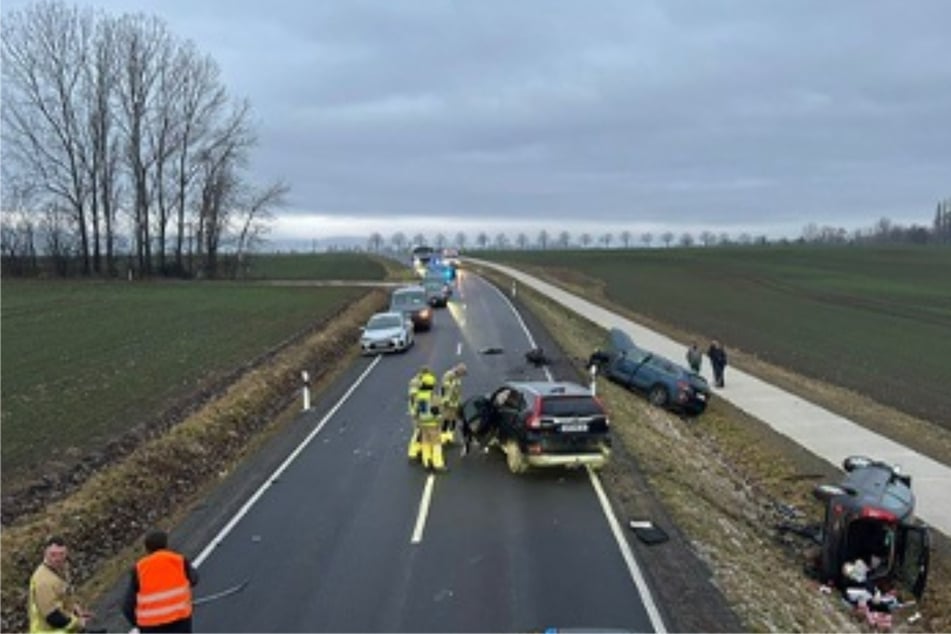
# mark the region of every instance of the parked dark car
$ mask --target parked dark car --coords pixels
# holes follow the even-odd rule
[[[812,493],[825,506],[825,515],[819,535],[821,553],[817,565],[821,581],[834,581],[840,588],[849,585],[844,566],[861,559],[868,570],[867,579],[870,584],[898,581],[919,600],[924,592],[929,565],[930,537],[927,527],[914,517],[915,498],[911,490],[911,477],[890,464],[853,455],[844,461],[845,477],[837,484],[824,484],[816,487]]]
[[[432,325],[432,310],[428,302],[425,288],[421,286],[408,286],[395,289],[391,296],[389,312],[399,312],[411,319],[416,330],[429,330]]]
[[[522,473],[530,467],[562,466],[577,467],[588,465],[596,469],[604,465],[610,454],[611,442],[608,416],[603,406],[586,387],[571,382],[508,382],[487,394],[468,399],[462,404],[463,434],[467,439],[474,438],[483,446],[498,445],[506,455],[509,468],[514,473]]]
[[[427,301],[434,307],[446,307],[452,294],[452,289],[449,283],[439,276],[433,275],[427,275],[423,280],[421,284],[426,290],[427,296]]]
[[[699,415],[705,410],[710,396],[709,384],[703,377],[663,357],[637,347],[625,332],[615,328],[610,331],[607,346],[602,350],[597,350],[590,358],[589,365],[596,365],[599,372],[620,385],[647,395],[648,400],[654,405],[682,412],[689,415]]]

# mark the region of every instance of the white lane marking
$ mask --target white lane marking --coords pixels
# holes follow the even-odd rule
[[[624,536],[619,523],[603,490],[600,480],[592,469],[588,468],[589,479],[596,493],[607,521],[615,538],[633,581],[641,597],[655,632],[663,634],[667,631],[659,611],[654,601],[648,585]],[[494,285],[490,284],[506,302],[517,318],[533,348],[537,346],[531,334],[518,311],[506,295]],[[546,366],[544,369],[549,381],[554,380],[549,370]]]
[[[378,355],[362,374],[355,381],[339,400],[327,413],[318,424],[284,461],[265,481],[229,522],[225,525],[198,556],[192,562],[197,568],[227,536],[237,524],[250,510],[263,494],[305,448],[346,401],[376,366],[382,357]]]
[[[503,292],[494,285],[490,283],[487,284],[498,293],[507,304],[516,317],[528,339],[531,347],[536,349],[537,345],[522,317],[515,306]],[[547,366],[542,367],[548,381],[550,382],[554,380],[552,374]]]
[[[422,540],[422,536],[429,510],[435,479],[434,474],[429,474],[426,482],[420,503],[417,519],[413,534],[411,540],[411,544],[419,544]]]
[[[659,611],[653,599],[645,579],[627,542],[605,494],[599,478],[592,468],[587,468],[589,478],[596,492],[603,511],[636,587],[642,599],[653,628],[658,634],[662,634],[667,631]]]

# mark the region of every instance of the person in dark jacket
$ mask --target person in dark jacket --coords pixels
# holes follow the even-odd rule
[[[157,530],[149,533],[145,539],[146,556],[139,560],[132,572],[123,604],[123,615],[141,632],[192,632],[192,606],[191,587],[198,583],[198,574],[188,559],[168,548],[168,537],[165,532]]]
[[[724,376],[725,368],[727,364],[727,354],[721,343],[717,340],[713,340],[710,345],[708,351],[708,356],[711,362],[716,387],[722,388],[725,387]]]

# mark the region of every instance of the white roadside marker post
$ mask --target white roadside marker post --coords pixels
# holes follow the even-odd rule
[[[597,364],[592,364],[589,368],[589,372],[591,377],[590,384],[590,390],[592,395],[596,397],[596,377],[598,369]]]
[[[303,411],[308,411],[310,408],[310,403],[309,374],[305,369],[301,374],[303,382]]]
[[[511,290],[511,294],[513,298],[516,298],[517,294],[517,283],[514,279],[512,282]]]

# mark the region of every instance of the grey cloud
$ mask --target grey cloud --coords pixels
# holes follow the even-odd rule
[[[176,0],[149,3],[111,0],[108,10],[135,8],[158,14],[220,61],[233,90],[252,99],[260,126],[260,145],[253,165],[263,178],[284,177],[292,186],[292,213],[458,215],[462,217],[549,219],[591,219],[598,222],[677,220],[702,225],[810,221],[870,224],[881,215],[927,221],[935,200],[947,196],[951,161],[951,39],[947,35],[951,5],[945,2],[695,1],[614,2],[535,1],[269,2],[196,3]]]

